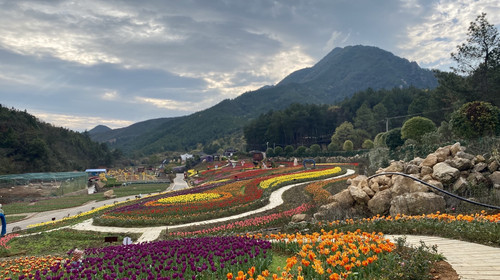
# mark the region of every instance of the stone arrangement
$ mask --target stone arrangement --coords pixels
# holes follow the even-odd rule
[[[444,211],[446,207],[452,207],[453,201],[439,192],[405,176],[397,175],[382,175],[369,179],[363,174],[347,181],[349,187],[329,198],[330,203],[321,206],[319,212],[313,215],[316,220],[330,220],[364,216],[381,215],[389,215],[394,216],[398,214],[415,215],[434,213],[438,211]],[[485,188],[500,200],[500,175],[498,159],[492,158],[487,159],[481,155],[473,155],[465,152],[465,148],[458,143],[440,148],[423,159],[416,158],[409,162],[394,161],[386,168],[380,169],[375,173],[388,172],[398,172],[407,174],[440,188],[465,197],[473,188]]]

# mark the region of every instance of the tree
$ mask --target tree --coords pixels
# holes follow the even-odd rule
[[[402,127],[401,132],[402,139],[412,139],[420,142],[423,135],[427,133],[432,132],[436,130],[436,126],[432,120],[422,117],[418,116],[410,119],[405,122]]]
[[[374,135],[376,127],[375,126],[375,122],[374,115],[367,102],[364,102],[358,109],[356,112],[356,116],[354,118],[354,126],[357,128],[363,129],[364,130],[371,134],[371,138]]]
[[[274,155],[277,156],[282,156],[283,154],[283,148],[279,146],[276,146],[274,149]]]
[[[332,135],[331,139],[331,143],[336,146],[340,147],[346,140],[348,140],[353,137],[355,131],[353,126],[352,123],[348,122],[344,122],[339,126],[335,129],[335,133]]]
[[[268,157],[272,157],[274,156],[274,152],[273,148],[268,148],[266,151],[266,156]]]
[[[483,13],[478,16],[474,22],[471,22],[467,33],[468,37],[465,43],[463,43],[457,47],[457,53],[451,53],[452,59],[456,61],[458,65],[453,70],[457,73],[461,73],[469,75],[476,74],[479,80],[480,90],[487,95],[488,91],[488,73],[489,71],[498,67],[500,60],[500,37],[497,29],[486,20],[486,13]]]
[[[317,156],[321,151],[321,146],[318,144],[314,144],[310,146],[310,148],[312,156]]]
[[[458,111],[453,112],[450,123],[453,133],[458,136],[467,139],[472,139],[478,137],[500,134],[500,109],[488,102],[475,101],[464,104]]]
[[[287,145],[284,150],[285,156],[287,157],[291,157],[294,152],[294,147],[290,145]]]
[[[307,148],[304,146],[299,146],[295,151],[295,155],[299,157],[305,156],[304,155],[306,152]]]
[[[396,128],[391,130],[386,133],[386,143],[387,147],[393,150],[400,146],[404,145],[404,141],[401,137],[401,128]]]
[[[386,147],[386,133],[384,132],[380,132],[382,133],[377,134],[374,139],[374,146],[377,147]]]
[[[353,150],[353,146],[354,146],[352,141],[350,140],[346,140],[343,144],[343,150],[346,151],[351,151]]]

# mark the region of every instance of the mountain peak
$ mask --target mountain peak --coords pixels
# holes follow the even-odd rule
[[[112,129],[104,125],[97,125],[97,126],[87,132],[91,135],[107,132],[112,130]]]

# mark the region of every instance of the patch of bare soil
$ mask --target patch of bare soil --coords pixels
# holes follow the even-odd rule
[[[449,263],[445,261],[440,261],[434,263],[430,271],[431,273],[432,279],[447,280],[459,280],[459,276]]]

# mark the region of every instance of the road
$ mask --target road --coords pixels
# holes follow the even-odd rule
[[[30,225],[51,221],[52,219],[59,220],[65,217],[73,216],[78,214],[92,210],[92,209],[122,201],[136,199],[134,195],[133,196],[121,197],[100,201],[92,201],[85,204],[81,206],[70,208],[56,210],[43,212],[33,213],[28,213],[28,217],[26,219],[13,223],[9,223],[7,218],[7,233],[10,233],[14,227],[19,227],[22,229],[26,229]],[[184,189],[189,187],[183,178],[183,174],[177,174],[174,180],[174,183],[169,186],[165,191],[172,191]]]

